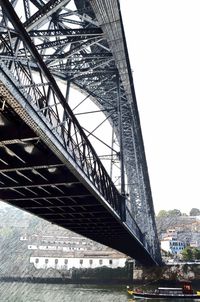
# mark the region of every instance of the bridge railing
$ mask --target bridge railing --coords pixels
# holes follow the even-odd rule
[[[63,106],[59,100],[50,83],[48,83],[42,73],[34,71],[31,65],[33,61],[30,58],[30,54],[22,57],[15,56],[8,38],[1,36],[0,39],[1,43],[0,56],[0,61],[10,73],[10,78],[14,77],[15,81],[17,80],[18,89],[26,96],[26,100],[34,107],[40,116],[47,121],[50,128],[54,134],[56,134],[66,150],[91,182],[98,190],[114,210],[122,217],[123,213],[121,198],[119,191],[116,188],[94,149],[77,121]]]

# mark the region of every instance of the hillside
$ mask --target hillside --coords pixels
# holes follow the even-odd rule
[[[193,244],[195,243],[199,248],[200,246],[200,217],[198,216],[172,216],[170,217],[158,217],[157,216],[156,221],[159,239],[161,240],[165,235],[169,229],[174,229],[177,235],[177,240],[183,241],[186,244]]]

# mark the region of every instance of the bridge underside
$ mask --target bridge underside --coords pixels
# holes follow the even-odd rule
[[[16,1],[0,0],[1,9],[0,18],[0,82],[0,198],[10,204],[34,214],[44,219],[116,249],[138,260],[145,265],[161,263],[159,243],[157,236],[153,204],[139,118],[127,48],[118,0],[14,0]],[[119,145],[115,151],[112,144],[108,149],[114,151],[117,159],[121,161],[120,191],[114,182],[114,173],[108,173],[101,161],[101,157],[93,145],[91,135],[95,130],[88,131],[77,117],[79,112],[75,109],[88,98],[93,101],[103,113],[113,129],[113,139]],[[74,100],[70,101],[71,87],[75,87],[85,93],[85,99],[76,105]],[[128,185],[125,190],[125,179]]]
[[[9,105],[6,101],[0,114],[0,198],[10,204],[40,217],[50,222],[65,228],[120,251],[138,260],[145,265],[154,264],[152,259],[139,240],[129,231],[125,225],[109,206],[108,208],[100,197],[91,192],[87,184],[83,185],[83,180],[77,175],[76,171],[70,168],[55,154],[50,149],[40,138],[19,116]],[[8,92],[1,82],[0,86],[1,94],[3,94],[8,96]]]

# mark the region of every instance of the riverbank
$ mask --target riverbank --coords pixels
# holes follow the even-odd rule
[[[178,264],[167,265],[160,267],[147,267],[149,268],[141,267],[135,267],[134,271],[133,272],[133,279],[136,280],[144,282],[150,282],[154,280],[158,280],[171,281],[176,282],[176,280],[184,279],[187,280],[200,280],[200,265],[198,264],[192,264],[176,263]]]

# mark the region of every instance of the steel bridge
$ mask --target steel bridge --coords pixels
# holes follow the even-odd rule
[[[138,112],[120,7],[119,0],[0,0],[1,7],[0,14],[0,198],[8,203],[38,216],[51,222],[118,250],[136,259],[144,265],[161,265],[160,249],[156,230],[154,210]],[[107,134],[104,129],[103,137],[96,136],[95,131],[103,122],[89,132],[78,117],[82,115],[88,125],[92,123],[91,112],[104,115],[112,130],[112,138],[110,146],[106,141]],[[92,143],[95,139],[110,150],[110,165],[108,169],[102,160],[108,155],[101,156],[99,152],[101,148]],[[115,185],[113,168],[117,161],[120,165],[120,189]],[[76,113],[76,109],[84,103],[84,112]],[[89,110],[88,99],[98,110]],[[79,102],[74,102],[77,97],[78,90]],[[97,115],[97,122],[101,118]]]

